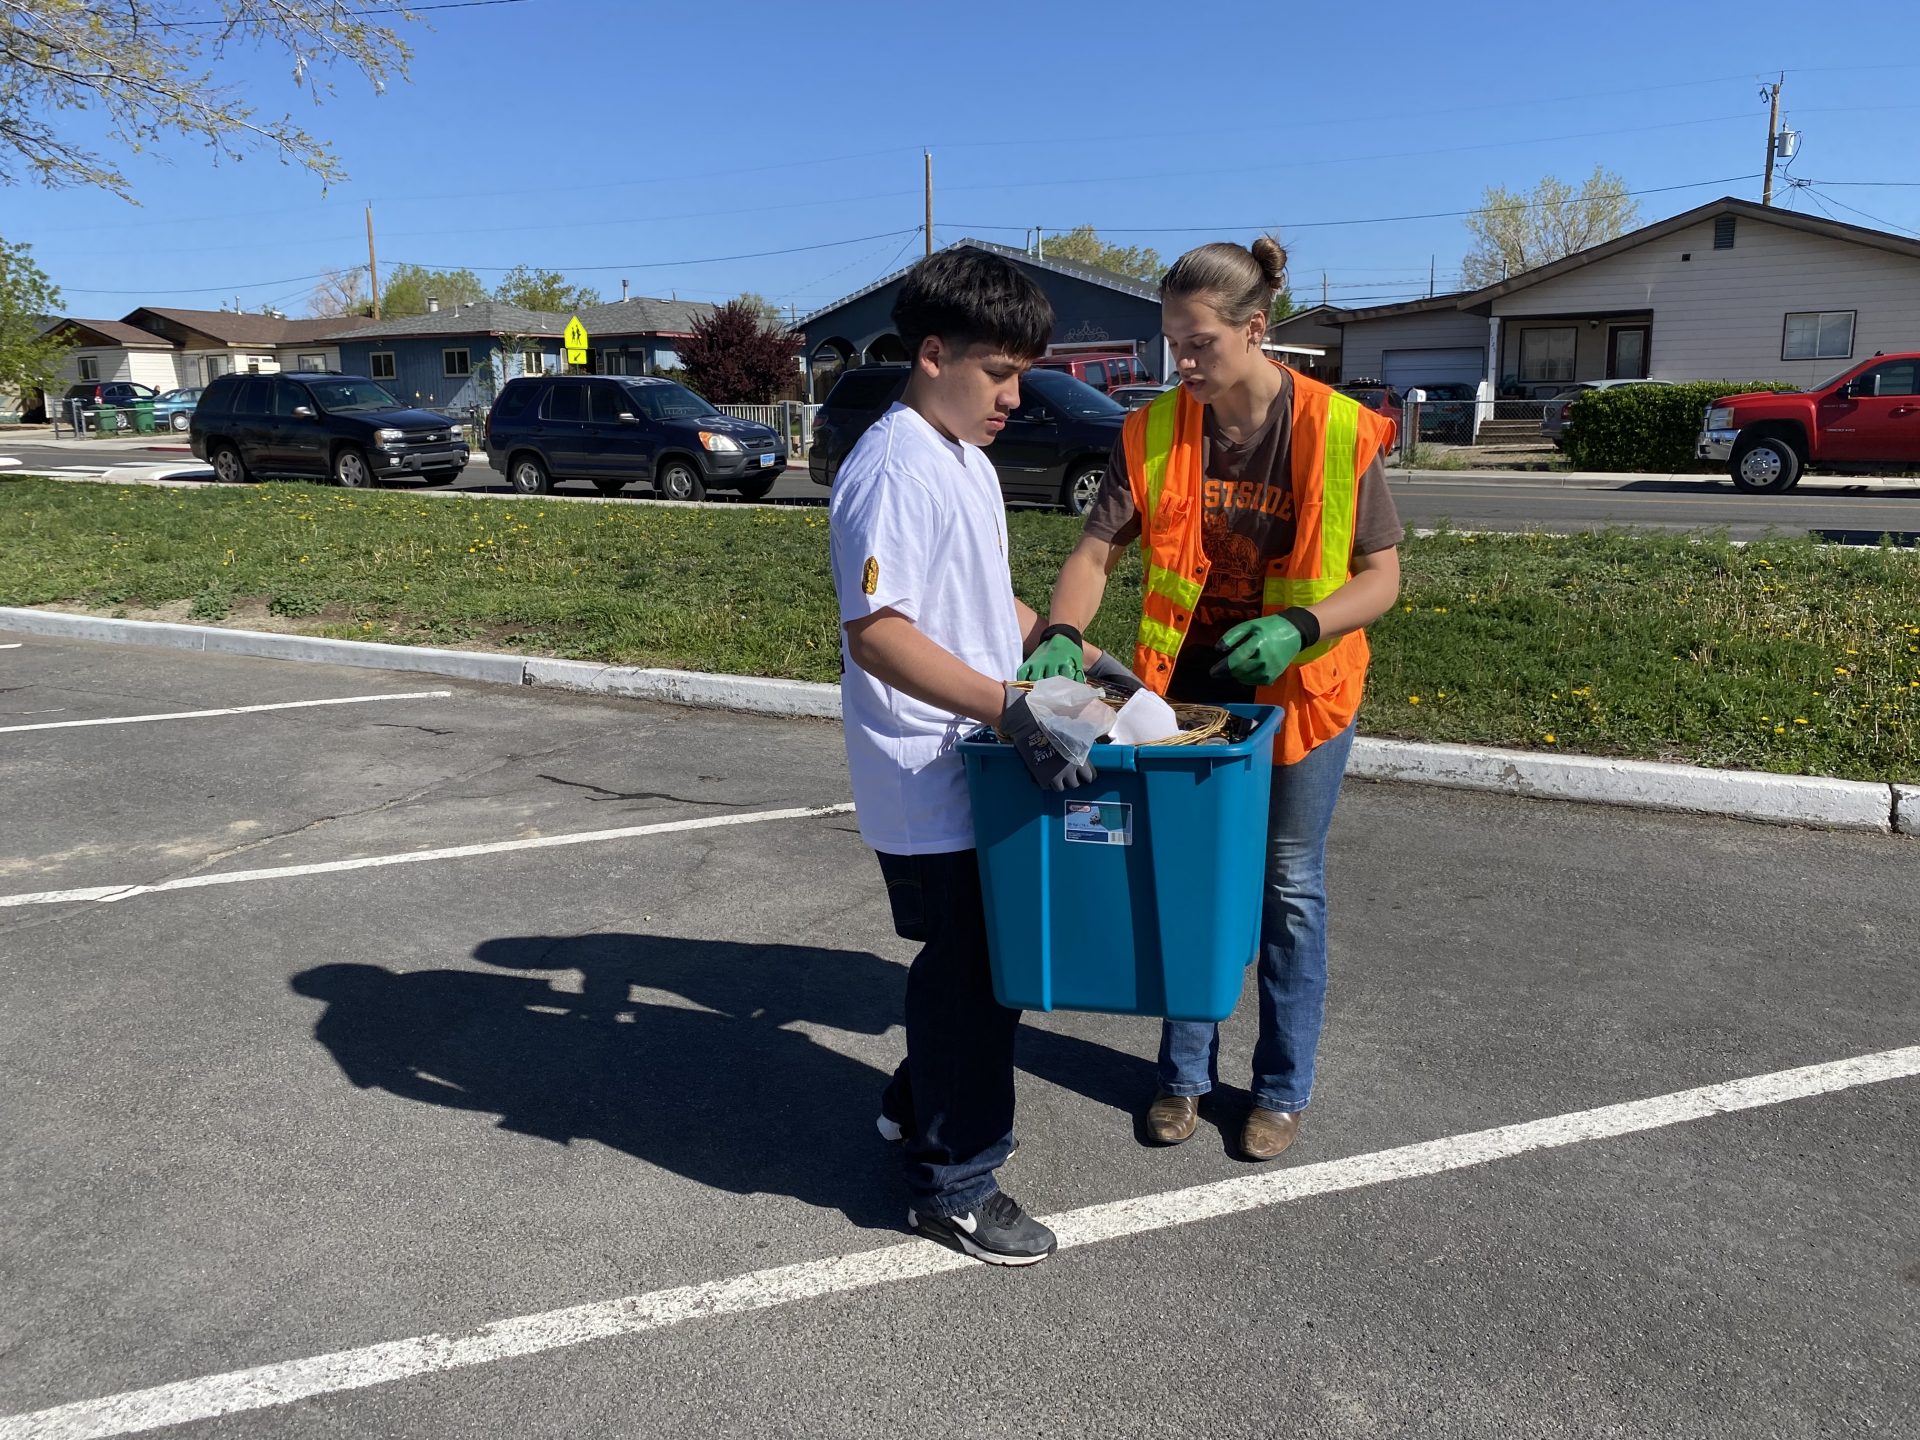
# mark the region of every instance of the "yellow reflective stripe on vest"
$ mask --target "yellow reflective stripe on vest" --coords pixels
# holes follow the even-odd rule
[[[1148,525],[1157,514],[1174,441],[1179,390],[1176,386],[1147,406],[1146,432],[1144,450],[1145,481],[1149,513],[1142,521]]]
[[[1170,599],[1180,611],[1190,612],[1195,608],[1203,590],[1202,584],[1187,578],[1174,570],[1149,566],[1145,582],[1146,591]]]
[[[1338,577],[1343,584],[1348,575],[1352,556],[1357,488],[1356,468],[1360,405],[1352,397],[1336,392],[1330,396],[1322,487],[1321,550],[1319,573],[1322,580]]]
[[[1172,659],[1176,656],[1183,642],[1183,633],[1171,626],[1142,617],[1137,636],[1137,643],[1142,647]]]

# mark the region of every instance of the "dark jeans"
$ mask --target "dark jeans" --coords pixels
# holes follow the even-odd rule
[[[969,1212],[997,1190],[995,1173],[1012,1151],[1015,1096],[1012,1050],[1021,1012],[1002,1007],[993,996],[984,906],[975,850],[909,857],[878,853],[898,934],[924,944],[910,967],[905,1004],[907,1055],[882,1099],[882,1111],[909,1132],[904,1147],[912,1208],[924,1215],[945,1216]]]

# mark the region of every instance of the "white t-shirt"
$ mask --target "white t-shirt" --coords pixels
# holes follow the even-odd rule
[[[1020,663],[1022,642],[1009,573],[1004,502],[996,473],[979,447],[948,440],[917,412],[897,403],[861,437],[836,476],[830,508],[831,556],[842,625],[890,608],[910,620],[921,633],[982,674],[1011,682]],[[943,854],[975,847],[971,810],[957,740],[977,724],[891,688],[859,668],[848,652],[843,628],[842,710],[849,767],[861,835],[877,851],[898,854]]]

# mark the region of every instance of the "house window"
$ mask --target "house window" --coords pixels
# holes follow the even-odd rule
[[[302,371],[313,372],[319,372],[327,369],[325,354],[302,354],[297,357],[297,368]]]
[[[443,349],[443,374],[448,377],[464,377],[471,373],[470,352],[466,349]]]
[[[1855,311],[1830,312],[1790,312],[1785,317],[1782,360],[1818,360],[1850,358],[1853,352]]]
[[[205,378],[208,383],[221,375],[230,371],[232,367],[229,357],[222,355],[208,355],[203,358]]]
[[[98,365],[98,357],[87,355],[78,358],[78,378],[82,381],[95,381],[99,378]]]
[[[546,354],[539,350],[529,350],[522,353],[521,361],[523,376],[540,376],[546,374]]]
[[[1524,382],[1547,382],[1570,381],[1574,378],[1577,331],[1574,327],[1522,330],[1520,340],[1520,379]]]
[[[391,380],[396,378],[395,354],[391,352],[372,352],[369,357],[370,378],[377,380]]]

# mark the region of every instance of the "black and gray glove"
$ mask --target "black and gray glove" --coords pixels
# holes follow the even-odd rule
[[[1062,792],[1091,782],[1097,775],[1090,762],[1073,762],[1057,748],[1031,710],[1026,693],[1009,687],[1007,691],[1008,703],[995,727],[1019,753],[1033,782],[1043,790]]]
[[[1143,682],[1127,667],[1118,661],[1108,652],[1102,652],[1099,659],[1086,669],[1086,679],[1101,682],[1121,691],[1129,697],[1145,687]]]

